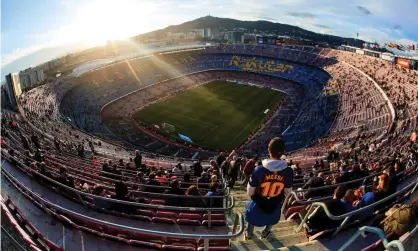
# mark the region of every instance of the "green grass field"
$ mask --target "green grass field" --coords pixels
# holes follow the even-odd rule
[[[134,119],[142,122],[151,126],[156,125],[161,126],[162,123],[169,123],[175,127],[175,133],[170,135],[179,138],[177,133],[185,135],[191,138],[195,144],[199,145],[205,148],[218,149],[232,149],[237,147],[245,141],[251,133],[255,131],[268,115],[263,113],[267,109],[273,110],[280,102],[284,96],[284,93],[265,88],[260,88],[252,86],[242,85],[225,81],[213,81],[213,82],[186,90],[160,102],[149,106],[139,111],[134,115]]]

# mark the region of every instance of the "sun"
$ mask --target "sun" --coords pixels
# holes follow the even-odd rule
[[[114,40],[125,39],[141,32],[141,20],[146,20],[147,18],[146,6],[140,6],[137,1],[127,1],[101,0],[99,1],[91,2],[78,10],[77,17],[75,22],[76,30],[80,40],[85,42],[92,46],[101,45],[105,44],[109,40]]]

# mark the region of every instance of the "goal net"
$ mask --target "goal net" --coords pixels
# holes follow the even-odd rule
[[[168,133],[172,133],[175,132],[175,127],[172,125],[168,123],[164,123],[166,122],[162,123],[162,129]]]

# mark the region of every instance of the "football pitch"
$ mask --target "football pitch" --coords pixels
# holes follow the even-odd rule
[[[285,94],[268,88],[262,88],[234,83],[221,80],[217,80],[206,84],[191,88],[179,93],[175,94],[168,98],[138,111],[133,116],[136,121],[140,121],[149,126],[158,125],[160,128],[161,133],[167,134],[162,128],[162,123],[167,123],[174,126],[175,131],[168,135],[180,140],[179,134],[185,135],[191,138],[192,142],[204,148],[213,149],[228,150],[233,149],[241,145],[248,137],[252,133],[262,124],[271,111],[275,109],[280,103]],[[268,109],[270,110],[267,114],[263,113]]]

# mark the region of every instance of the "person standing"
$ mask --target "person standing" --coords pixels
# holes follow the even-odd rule
[[[137,149],[135,152],[135,156],[134,160],[136,169],[139,170],[141,168],[142,162],[142,157],[139,151]]]
[[[247,188],[247,195],[251,197],[245,213],[245,217],[248,224],[245,237],[247,240],[252,238],[254,229],[254,226],[261,227],[265,226],[260,237],[264,238],[268,237],[273,226],[279,222],[281,214],[281,208],[285,197],[291,192],[293,184],[293,170],[290,168],[285,160],[281,160],[281,157],[285,151],[285,142],[281,137],[276,137],[269,142],[268,151],[270,159],[263,160],[261,165],[256,167],[251,176]]]
[[[258,157],[256,156],[249,160],[248,160],[243,169],[243,174],[244,172],[245,179],[243,183],[243,186],[247,186],[248,183],[250,179],[251,175],[255,168],[258,162]]]

